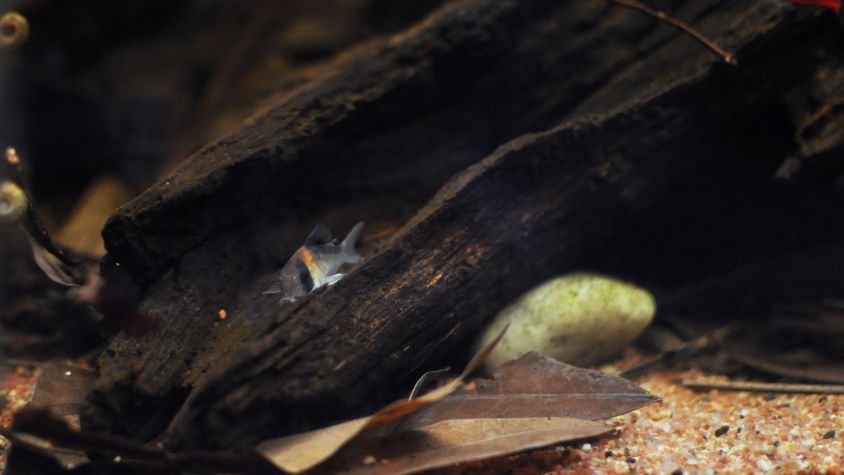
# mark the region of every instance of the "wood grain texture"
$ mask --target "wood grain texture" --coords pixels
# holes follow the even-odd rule
[[[659,198],[669,183],[715,156],[740,158],[746,149],[747,116],[760,113],[757,105],[780,97],[812,72],[805,45],[827,43],[821,27],[837,27],[828,17],[794,13],[788,6],[766,2],[677,2],[674,11],[737,52],[741,66],[733,70],[690,39],[632,12],[597,3],[468,0],[450,3],[406,32],[361,46],[339,57],[332,71],[273,104],[232,135],[202,150],[180,169],[113,216],[104,232],[107,250],[104,273],[126,272],[145,293],[141,310],[161,320],[162,328],[140,340],[117,335],[99,361],[102,372],[86,424],[148,440],[163,433],[166,445],[179,449],[240,446],[367,413],[379,404],[395,380],[425,369],[426,362],[461,350],[482,325],[520,293],[554,275],[583,265],[596,248]],[[402,226],[389,240],[369,249],[367,261],[338,284],[284,308],[260,293],[317,220],[340,234],[360,219],[375,227]],[[807,71],[787,77],[770,79],[773,63],[794,57]],[[809,41],[794,46],[793,35],[808,35]],[[224,322],[215,317],[221,307],[230,315]]]

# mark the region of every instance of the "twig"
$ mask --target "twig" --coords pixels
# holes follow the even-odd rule
[[[721,390],[757,392],[784,393],[796,394],[798,393],[819,394],[844,394],[844,385],[810,384],[798,384],[784,383],[746,382],[735,381],[721,382],[687,381],[685,380],[680,383],[686,387],[695,390],[710,390],[714,389]]]
[[[662,351],[640,362],[620,370],[617,375],[626,378],[631,378],[639,375],[643,372],[649,370],[662,363],[680,358],[695,356],[703,351],[717,348],[723,341],[727,334],[734,329],[731,325],[719,327],[704,335],[684,342],[675,348]]]
[[[112,469],[112,471],[98,473],[121,473],[131,467],[145,473],[212,473],[251,474],[276,473],[268,463],[252,451],[225,451],[213,453],[207,452],[170,453],[160,449],[154,449],[139,452],[114,450],[109,446],[61,440],[53,441],[48,438],[35,437],[25,433],[19,433],[0,429],[0,435],[11,441],[13,446],[21,446],[53,458],[58,450],[74,452],[93,452],[107,458],[92,461],[89,465],[103,469]]]
[[[171,452],[124,437],[112,434],[79,431],[70,427],[66,421],[58,418],[49,411],[34,409],[24,409],[15,415],[13,428],[0,429],[0,435],[12,441],[13,445],[20,445],[49,455],[55,448],[77,452],[94,452],[112,459],[117,456],[129,465],[145,466],[150,464],[165,473],[187,472],[194,473],[270,473],[271,465],[254,451],[246,449],[210,452],[199,451],[185,452]],[[93,461],[94,466],[106,461]]]
[[[617,4],[638,10],[659,20],[673,26],[690,35],[711,50],[723,58],[724,61],[732,65],[737,65],[737,60],[733,54],[720,46],[713,40],[706,36],[698,30],[686,23],[669,15],[662,11],[657,10],[636,0],[609,0]]]
[[[453,336],[459,327],[461,326],[462,322],[458,322],[446,335],[441,338],[436,342],[428,347],[425,354],[420,358],[418,363],[410,370],[401,377],[400,380],[403,380],[408,377],[415,373],[417,369],[422,366],[436,349],[438,347],[449,338]]]

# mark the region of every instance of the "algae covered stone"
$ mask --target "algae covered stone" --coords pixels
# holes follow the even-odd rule
[[[510,327],[502,339],[485,361],[485,368],[490,371],[504,363],[531,351],[577,366],[592,365],[617,353],[637,338],[652,320],[656,309],[655,300],[649,292],[634,285],[597,274],[577,273],[555,278],[529,291],[499,313],[478,341],[477,347],[481,347],[496,337],[508,322]]]
[[[27,208],[27,199],[23,190],[16,184],[10,181],[2,181],[0,184],[0,223],[5,225],[17,223],[21,219],[25,213]]]

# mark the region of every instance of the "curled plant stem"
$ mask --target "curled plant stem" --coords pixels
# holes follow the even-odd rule
[[[29,37],[29,25],[25,17],[16,12],[6,12],[0,19],[0,48],[9,48],[17,46],[24,42]]]
[[[718,45],[715,41],[709,38],[698,30],[686,23],[669,15],[663,11],[657,10],[643,3],[636,0],[609,0],[615,3],[630,8],[635,9],[673,26],[690,35],[711,50],[717,54],[727,63],[733,65],[737,65],[737,61],[734,54]]]
[[[31,242],[36,262],[50,279],[67,286],[76,286],[85,284],[88,274],[78,256],[54,242],[47,232],[32,204],[31,197],[26,186],[26,180],[22,161],[15,149],[10,147],[5,150],[5,160],[0,160],[0,210],[0,224],[19,225],[25,230]]]

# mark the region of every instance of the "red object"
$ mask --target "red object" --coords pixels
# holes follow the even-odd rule
[[[141,313],[134,313],[124,317],[123,326],[123,330],[127,336],[138,338],[146,335],[154,331],[161,325],[157,318]]]
[[[841,8],[841,0],[791,0],[791,3],[798,5],[811,6],[819,6],[828,8],[832,9],[837,12],[839,12]]]

